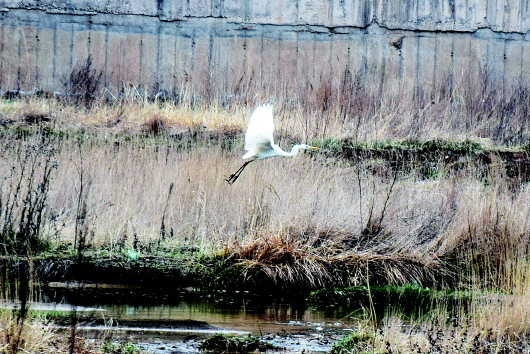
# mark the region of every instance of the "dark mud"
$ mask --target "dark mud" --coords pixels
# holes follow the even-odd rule
[[[85,293],[108,290],[117,291],[122,287],[136,290],[129,295],[140,302],[148,301],[149,296],[143,293],[145,289],[163,294],[184,292],[188,287],[205,292],[236,289],[266,296],[282,296],[289,293],[292,298],[304,297],[311,291],[326,287],[345,286],[351,284],[352,274],[365,274],[367,265],[372,285],[388,284],[388,271],[407,270],[409,274],[422,275],[417,280],[425,286],[434,286],[449,283],[450,274],[442,268],[427,267],[418,260],[395,257],[382,257],[371,259],[368,265],[362,257],[353,257],[336,261],[320,260],[331,276],[319,282],[311,282],[309,275],[300,271],[298,276],[292,279],[283,279],[272,276],[267,272],[274,264],[250,268],[245,266],[245,259],[233,256],[194,257],[186,254],[180,257],[143,255],[133,260],[123,255],[109,256],[88,256],[81,258],[73,256],[60,256],[56,254],[43,254],[29,260],[22,257],[0,257],[0,270],[5,278],[17,279],[25,276],[31,267],[33,274],[33,280],[46,286],[57,282],[66,283],[63,290],[72,292],[73,296],[80,296],[80,288]],[[297,263],[293,260],[292,268],[296,271]],[[364,273],[358,273],[361,266]]]
[[[364,143],[359,143],[349,139],[322,142],[322,153],[330,157],[348,160],[355,164],[365,167],[377,174],[390,176],[394,173],[413,173],[422,178],[437,178],[444,175],[462,172],[475,171],[477,177],[488,178],[496,173],[513,181],[526,182],[530,181],[530,154],[526,147],[515,150],[486,147],[472,141],[454,142],[437,140],[422,142],[413,141],[407,142],[388,142],[368,144]]]

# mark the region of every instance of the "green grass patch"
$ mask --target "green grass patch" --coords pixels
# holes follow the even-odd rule
[[[136,347],[133,343],[126,341],[112,341],[108,340],[103,342],[101,346],[101,351],[106,354],[138,354],[142,352],[141,350]]]
[[[369,347],[365,344],[372,342],[375,336],[372,333],[366,332],[355,331],[334,344],[329,354],[346,354],[370,352],[362,349]]]
[[[199,350],[210,353],[245,353],[257,351],[262,352],[267,350],[278,349],[271,344],[260,340],[261,339],[252,336],[246,337],[228,336],[219,334],[205,340],[200,344]]]

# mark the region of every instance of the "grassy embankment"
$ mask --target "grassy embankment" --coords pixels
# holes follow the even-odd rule
[[[448,92],[440,87],[429,97],[405,88],[385,93],[345,82],[338,89],[326,84],[291,101],[276,100],[278,139],[282,146],[301,140],[322,146],[321,152],[292,159],[275,159],[252,164],[233,187],[222,179],[239,167],[245,121],[259,99],[229,103],[157,102],[142,99],[133,87],[114,103],[85,100],[81,103],[50,99],[3,100],[0,105],[2,133],[0,169],[2,173],[0,215],[2,252],[7,259],[29,259],[38,279],[64,278],[98,281],[120,281],[149,285],[164,284],[227,287],[232,284],[257,290],[270,284],[280,288],[305,290],[347,285],[412,284],[442,288],[462,288],[502,294],[473,302],[472,310],[449,323],[443,319],[443,310],[437,310],[430,321],[406,328],[395,316],[384,320],[371,317],[354,332],[363,339],[351,339],[360,349],[403,350],[441,346],[461,345],[460,349],[485,346],[521,345],[530,327],[526,319],[529,295],[528,265],[530,226],[530,187],[528,183],[528,89],[519,87],[507,88],[502,94],[487,82],[467,91],[469,82]],[[138,278],[138,271],[150,275]]]

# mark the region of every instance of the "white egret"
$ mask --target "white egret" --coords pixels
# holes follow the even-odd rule
[[[229,184],[233,184],[238,178],[246,166],[250,163],[254,161],[277,156],[291,157],[297,155],[301,149],[318,150],[318,148],[304,144],[297,144],[293,146],[291,152],[285,152],[276,144],[274,144],[273,135],[274,126],[273,119],[273,108],[272,104],[266,104],[256,108],[251,117],[248,126],[245,137],[245,149],[247,152],[243,155],[243,159],[249,159],[233,174],[229,176],[226,180]]]

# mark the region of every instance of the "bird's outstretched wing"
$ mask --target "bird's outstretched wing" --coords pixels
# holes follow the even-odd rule
[[[256,108],[251,117],[248,126],[245,137],[245,149],[247,152],[243,158],[248,158],[253,156],[258,152],[270,149],[273,142],[273,132],[274,128],[273,117],[273,108],[272,104],[266,104]]]

